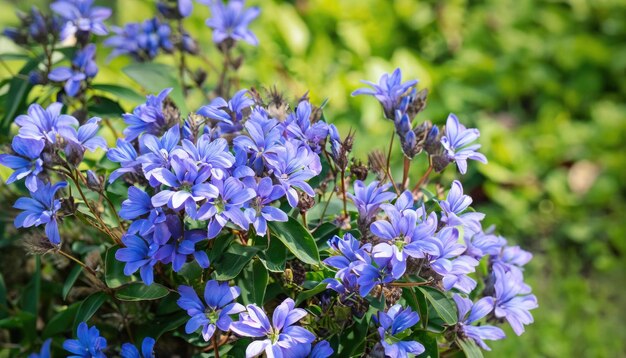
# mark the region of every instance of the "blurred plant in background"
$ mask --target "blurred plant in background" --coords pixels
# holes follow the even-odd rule
[[[476,209],[487,214],[486,222],[496,224],[499,231],[536,253],[525,272],[543,305],[533,313],[541,318],[523,337],[489,344],[497,355],[610,356],[625,354],[626,329],[621,325],[625,299],[623,291],[626,247],[624,217],[625,178],[626,90],[623,79],[626,68],[625,25],[626,7],[620,0],[555,2],[533,0],[517,1],[457,2],[360,0],[299,0],[295,1],[253,1],[273,16],[261,16],[252,26],[263,47],[242,47],[224,65],[239,70],[242,83],[276,84],[281,92],[302,93],[309,89],[312,103],[331,101],[323,113],[345,134],[350,127],[357,131],[353,154],[362,161],[374,146],[383,150],[393,129],[381,119],[374,100],[348,97],[362,78],[373,79],[400,66],[407,78],[420,78],[420,87],[429,87],[428,105],[420,115],[441,126],[448,112],[462,113],[465,121],[481,129],[481,151],[489,160],[489,165],[471,165],[464,184],[473,197]],[[179,38],[173,47],[190,49],[157,60],[175,66],[183,57],[188,65],[183,68],[187,86],[203,86],[206,79],[219,75],[219,68],[212,69],[207,63],[218,63],[221,56],[211,49],[204,22],[210,11],[197,3],[182,32],[175,23],[188,12],[165,1],[159,6]],[[6,95],[10,85],[28,94],[30,84],[12,79],[18,73],[36,83],[47,82],[47,72],[58,59],[49,57],[50,66],[34,72],[34,64],[24,67],[15,44],[1,37],[2,118],[0,134],[7,135],[14,116],[25,111],[27,104],[50,95],[33,91],[28,99]],[[103,119],[126,112],[144,100],[132,92],[115,93],[121,103],[113,103],[99,80],[139,89],[133,81],[133,68],[128,58],[118,57],[104,67],[107,51],[99,51],[97,63],[101,64],[93,89],[99,95],[91,105]],[[8,210],[3,214],[2,273],[19,266],[27,269],[4,278],[11,298],[26,298],[37,289],[34,280],[19,291],[33,274],[33,259],[25,261],[11,222],[16,213]],[[110,24],[141,23],[155,14],[153,1],[105,2],[114,9]],[[32,37],[49,44],[55,42],[40,35],[57,31],[40,30],[47,27],[58,29],[63,23],[30,12],[31,33],[13,33],[14,38]],[[30,11],[30,5],[42,2],[6,2],[0,5],[1,25],[17,26],[14,8]],[[186,104],[195,109],[207,100],[192,91]],[[402,177],[402,155],[393,156],[394,177]],[[430,163],[418,161],[409,174],[413,178],[424,172]],[[14,202],[17,194],[2,185],[3,201]],[[71,250],[80,253],[93,251],[88,244],[75,242]],[[154,72],[161,82],[170,80],[155,63]],[[149,92],[161,91],[150,83],[140,83]],[[110,138],[124,127],[112,123]],[[198,46],[207,57],[185,55],[197,53]],[[247,65],[239,68],[241,55],[245,55]],[[341,207],[330,207],[328,213],[340,213]],[[441,181],[450,183],[449,171]],[[122,67],[130,78],[120,76]],[[98,159],[85,154],[85,161]],[[73,104],[80,109],[81,97]],[[174,100],[184,93],[172,93]],[[5,179],[11,173],[2,168]]]

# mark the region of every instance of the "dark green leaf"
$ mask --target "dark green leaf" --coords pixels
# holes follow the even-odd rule
[[[184,117],[188,111],[180,84],[176,76],[176,70],[170,66],[158,63],[139,63],[130,65],[122,69],[124,73],[135,81],[148,91],[157,94],[167,88],[174,88],[170,94],[171,97],[181,111]]]
[[[461,348],[463,352],[467,358],[483,358],[483,355],[481,350],[476,344],[473,340],[469,339],[466,340],[462,339],[457,339],[456,341],[457,343]]]
[[[0,320],[0,329],[13,329],[20,328],[24,330],[28,330],[33,324],[35,320],[35,316],[28,312],[22,311],[14,315],[4,319]]]
[[[94,116],[119,118],[126,112],[117,101],[115,101],[106,97],[96,96],[92,96],[90,100],[89,109],[89,113]]]
[[[74,319],[74,322],[72,331],[75,332],[77,327],[81,322],[85,322],[89,320],[97,311],[108,298],[108,296],[103,292],[96,292],[87,297],[81,304]]]
[[[59,312],[50,319],[46,325],[43,331],[42,336],[44,338],[52,337],[67,331],[71,328],[73,320],[82,302],[76,302],[65,309]]]
[[[242,271],[242,275],[239,276],[239,286],[241,289],[241,294],[244,304],[248,304],[255,303],[260,306],[263,306],[264,302],[264,298],[269,277],[268,271],[260,261],[261,260],[254,260]]]
[[[119,248],[119,246],[114,246],[107,249],[105,256],[105,281],[108,287],[113,288],[117,288],[125,284],[129,283],[133,280],[133,276],[126,276],[123,271],[125,263],[119,261],[115,258],[115,254]]]
[[[190,318],[187,313],[181,310],[179,310],[169,315],[158,316],[146,324],[137,329],[137,336],[134,338],[139,341],[146,337],[151,337],[158,341],[160,336],[166,332],[176,329],[187,322]]]
[[[274,272],[283,272],[285,271],[287,255],[287,250],[284,244],[279,240],[271,240],[268,248],[267,236],[263,236],[257,238],[256,244],[267,248],[258,254],[261,261],[269,271]]]
[[[423,293],[423,292],[413,287],[407,287],[403,289],[403,297],[409,305],[415,311],[419,313],[420,323],[423,328],[427,328],[429,318],[428,305]]]
[[[327,284],[325,283],[320,283],[313,288],[312,289],[300,292],[296,298],[296,306],[312,297],[313,297],[318,294],[325,291],[326,289]]]
[[[125,87],[113,84],[93,84],[92,87],[93,89],[112,94],[121,99],[126,100],[130,102],[137,103],[141,103],[145,101],[145,97],[139,94],[132,89]]]
[[[192,261],[183,265],[182,269],[178,273],[178,275],[184,278],[188,284],[193,285],[192,283],[200,279],[202,275],[203,270],[196,261]]]
[[[423,292],[425,298],[429,301],[433,308],[446,324],[451,325],[457,323],[457,313],[456,308],[454,302],[450,299],[443,293],[431,287],[423,286],[418,288]]]
[[[221,257],[224,252],[233,241],[233,235],[220,235],[213,240],[212,246],[208,253],[209,258],[211,262],[215,262]]]
[[[82,271],[82,267],[77,265],[73,267],[64,284],[62,291],[62,297],[64,301],[73,286],[80,275]]]
[[[7,295],[7,291],[3,276],[0,272],[0,318],[4,318],[8,316]]]
[[[365,347],[368,324],[363,321],[367,320],[365,316],[361,318],[355,318],[355,324],[343,331],[339,337],[340,341],[339,342],[338,357],[349,357],[356,356],[361,357]]]
[[[37,68],[42,59],[41,57],[36,57],[27,62],[19,72],[10,82],[8,92],[8,98],[10,99],[7,103],[5,115],[0,124],[0,133],[8,134],[10,126],[17,114],[22,112],[27,106],[26,101],[29,93],[33,86],[30,83],[28,78],[30,72]]]
[[[224,281],[230,280],[236,277],[246,265],[260,249],[259,247],[250,247],[237,244],[233,244],[221,257],[214,265],[215,269],[215,277],[217,280]]]
[[[297,258],[306,263],[314,265],[318,265],[320,260],[319,253],[315,241],[309,232],[295,219],[289,216],[289,221],[285,222],[269,222],[268,225],[271,230],[271,235],[272,239],[277,238],[282,241],[285,245]]]
[[[167,288],[157,283],[153,283],[150,285],[146,285],[140,282],[134,282],[121,287],[115,292],[115,297],[120,300],[125,301],[139,301],[154,300],[162,298],[166,296],[170,292]]]
[[[439,356],[437,337],[435,334],[425,331],[421,330],[415,332],[412,336],[413,339],[421,343],[425,348],[424,352],[417,357],[419,358],[438,358]]]

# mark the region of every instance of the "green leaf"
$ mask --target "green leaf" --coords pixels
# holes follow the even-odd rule
[[[457,313],[455,305],[453,301],[440,291],[431,287],[423,286],[418,288],[423,293],[425,298],[429,301],[433,308],[437,313],[440,318],[448,325],[452,325],[457,323]]]
[[[133,90],[134,89],[113,84],[93,84],[92,87],[93,89],[108,93],[115,95],[119,99],[121,99],[138,104],[143,102],[147,99]]]
[[[50,319],[46,325],[42,333],[42,338],[47,338],[52,337],[64,332],[68,331],[71,327],[74,317],[75,317],[82,302],[76,302],[69,306],[65,309],[59,312]]]
[[[427,328],[429,317],[428,306],[425,298],[423,292],[412,287],[403,288],[403,297],[409,305],[415,311],[419,313],[420,323],[423,328]]]
[[[117,101],[115,101],[106,97],[98,96],[91,96],[89,106],[88,108],[91,115],[102,117],[106,117],[119,118],[126,112]]]
[[[139,301],[154,300],[162,298],[166,296],[170,292],[167,288],[157,283],[153,283],[150,285],[146,285],[140,282],[134,282],[121,287],[116,291],[115,296],[118,299],[124,301]]]
[[[146,337],[151,337],[158,341],[160,336],[169,331],[176,329],[187,322],[189,318],[188,314],[182,310],[178,310],[171,314],[160,316],[156,316],[153,320],[149,321],[146,325],[142,326],[137,329],[137,336],[134,338],[139,341]]]
[[[117,288],[125,284],[129,283],[133,281],[133,276],[126,276],[123,271],[125,263],[119,261],[115,258],[115,254],[120,247],[118,246],[113,246],[108,248],[105,255],[105,282],[109,288]]]
[[[77,312],[75,317],[72,331],[75,332],[77,327],[81,322],[85,322],[89,320],[106,301],[109,297],[103,292],[96,292],[87,297],[80,305]]]
[[[31,329],[29,327],[30,325],[31,327],[35,320],[35,316],[29,312],[22,311],[12,316],[1,320],[0,321],[0,329],[12,329],[21,328],[25,330]]]
[[[263,306],[266,289],[269,278],[268,272],[264,265],[258,260],[254,260],[242,271],[242,275],[239,276],[239,286],[241,289],[241,295],[245,305],[255,303],[260,306]]]
[[[4,318],[8,316],[7,295],[7,291],[5,282],[2,274],[0,272],[0,318]]]
[[[319,284],[314,287],[314,288],[300,292],[296,298],[295,302],[296,306],[312,297],[313,297],[318,294],[325,291],[326,289],[327,284],[325,283],[319,283]]]
[[[195,260],[184,264],[180,271],[179,270],[178,275],[184,278],[188,284],[193,285],[193,283],[201,278],[203,273],[203,270]]]
[[[184,117],[188,112],[181,86],[176,76],[177,71],[172,67],[168,65],[157,63],[137,63],[125,67],[122,71],[148,91],[157,94],[167,88],[173,88],[170,96],[177,106]]]
[[[269,222],[268,225],[271,230],[271,238],[278,238],[297,258],[306,263],[314,265],[319,265],[320,257],[315,241],[309,232],[295,219],[290,216],[288,222]]]
[[[71,289],[74,285],[79,276],[82,271],[82,267],[77,265],[73,267],[71,271],[66,280],[62,289],[62,296],[63,300],[65,300]]]
[[[215,269],[215,277],[217,280],[224,281],[230,280],[236,277],[250,260],[253,258],[260,248],[256,247],[243,246],[238,244],[232,244],[229,248],[214,265]]]
[[[424,352],[417,357],[419,358],[438,358],[439,356],[438,346],[437,339],[437,335],[426,331],[421,330],[413,333],[412,338],[416,341],[420,342],[425,348]]]
[[[272,272],[279,272],[281,273],[285,271],[287,255],[287,250],[284,244],[279,240],[271,240],[268,247],[267,236],[263,236],[257,238],[256,244],[260,246],[267,247],[266,249],[258,253],[258,257],[268,270]]]
[[[467,340],[461,339],[457,339],[456,341],[457,343],[461,348],[463,352],[467,358],[483,358],[483,355],[481,350],[476,344],[473,340],[469,339]]]
[[[27,106],[26,101],[29,93],[33,86],[29,81],[29,73],[36,68],[42,60],[41,55],[27,62],[17,75],[12,78],[9,85],[8,94],[7,98],[10,99],[7,103],[5,115],[0,124],[0,133],[8,134],[11,125],[16,115],[24,110]]]

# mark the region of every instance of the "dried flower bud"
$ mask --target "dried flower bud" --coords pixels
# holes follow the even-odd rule
[[[371,170],[375,172],[378,180],[384,182],[386,178],[386,168],[387,162],[385,156],[383,152],[379,150],[374,150],[368,154],[368,163]]]
[[[368,169],[366,165],[361,161],[354,158],[352,158],[351,162],[350,171],[353,176],[354,176],[354,179],[363,181],[367,179],[368,173]]]
[[[163,114],[165,121],[166,125],[165,129],[170,128],[180,122],[180,112],[176,105],[170,97],[166,97],[163,103]]]
[[[383,288],[383,292],[387,306],[389,307],[394,305],[395,304],[401,299],[402,295],[402,290],[400,287],[396,287],[390,286],[392,287],[385,287]]]
[[[305,193],[300,193],[299,197],[299,201],[297,206],[300,212],[303,213],[311,209],[315,204],[315,198],[310,196]]]

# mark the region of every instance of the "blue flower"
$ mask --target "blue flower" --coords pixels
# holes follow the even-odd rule
[[[299,201],[297,189],[301,190],[310,196],[315,196],[314,190],[306,181],[318,175],[321,171],[321,164],[319,156],[312,151],[309,146],[301,142],[295,141],[286,141],[283,146],[274,149],[276,155],[268,160],[268,167],[273,170],[274,176],[286,191],[288,202],[291,207],[296,207]]]
[[[335,236],[327,242],[330,247],[341,254],[329,257],[323,261],[325,264],[338,269],[335,278],[329,278],[322,281],[328,284],[328,288],[333,290],[342,295],[345,295],[353,292],[357,292],[358,286],[358,278],[353,269],[365,262],[370,262],[370,258],[371,244],[367,243],[362,245],[352,234],[346,233],[343,237]]]
[[[107,149],[107,144],[103,137],[96,135],[100,127],[98,123],[102,120],[97,117],[93,117],[85,124],[81,126],[77,130],[72,127],[63,128],[59,130],[60,134],[66,139],[65,154],[69,161],[76,165],[81,161],[86,150],[94,151],[98,148]]]
[[[13,207],[24,211],[15,218],[14,225],[17,228],[24,227],[39,226],[45,224],[45,231],[49,241],[57,246],[60,242],[60,237],[57,220],[57,212],[61,209],[61,204],[60,200],[55,200],[55,195],[57,191],[68,184],[64,182],[60,182],[53,185],[46,183],[38,182],[36,191],[30,193],[31,198],[22,197],[17,200]]]
[[[402,97],[409,89],[417,84],[417,80],[413,80],[402,83],[402,75],[400,70],[398,67],[391,75],[387,74],[383,74],[380,79],[378,84],[368,81],[361,81],[373,88],[362,88],[357,90],[352,93],[353,96],[364,94],[365,95],[371,95],[378,99],[383,107],[385,115],[388,119],[395,119],[395,111],[400,102]]]
[[[81,322],[77,329],[77,339],[68,339],[63,344],[63,348],[73,354],[68,358],[106,358],[106,355],[102,351],[106,349],[107,343],[105,338],[100,336],[99,330],[93,325],[90,329],[86,322]]]
[[[363,261],[352,268],[352,269],[358,276],[357,282],[359,286],[359,295],[363,297],[367,296],[372,289],[377,285],[381,285],[393,282],[396,279],[393,273],[396,265],[391,257],[383,256],[374,257],[366,256],[361,259]]]
[[[419,355],[425,351],[424,346],[418,342],[414,341],[404,341],[403,338],[407,336],[404,332],[418,323],[420,319],[417,313],[412,311],[410,307],[404,308],[399,304],[396,304],[388,309],[386,313],[379,310],[378,316],[374,316],[379,325],[378,330],[381,341],[380,342],[384,349],[385,355],[393,358],[408,357],[408,353]]]
[[[316,153],[320,153],[325,142],[329,134],[329,125],[322,121],[311,123],[311,119],[312,107],[308,100],[303,100],[298,105],[295,111],[288,116],[283,125],[287,138],[297,139],[307,143]]]
[[[252,7],[244,10],[245,0],[231,0],[225,5],[222,0],[197,0],[211,8],[212,17],[206,20],[206,25],[213,29],[213,39],[214,43],[219,44],[228,39],[235,41],[242,40],[256,46],[258,43],[258,39],[248,28],[249,23],[259,15],[260,11],[258,7]]]
[[[524,332],[524,326],[533,322],[533,317],[529,311],[538,307],[537,300],[535,295],[530,294],[530,287],[523,282],[523,278],[520,271],[515,270],[506,272],[499,266],[493,266],[494,272],[495,282],[494,286],[495,290],[495,309],[494,313],[497,318],[503,318],[507,320],[515,333],[519,336]]]
[[[129,276],[138,270],[140,271],[140,276],[146,285],[151,285],[154,280],[153,268],[157,261],[155,255],[159,247],[156,243],[154,243],[151,237],[146,238],[136,235],[127,234],[122,237],[122,241],[125,247],[121,248],[116,252],[115,257],[118,261],[126,263],[124,269],[124,274]]]
[[[93,0],[59,0],[50,5],[52,10],[68,21],[61,37],[63,39],[78,32],[87,33],[92,33],[96,35],[105,35],[108,33],[103,21],[109,18],[112,12],[111,9],[103,7],[92,7]]]
[[[152,174],[153,170],[162,168],[171,169],[171,157],[176,150],[180,153],[179,158],[185,158],[187,154],[183,151],[179,151],[180,129],[179,125],[175,125],[164,133],[162,137],[158,138],[151,134],[144,134],[140,139],[141,155],[136,159],[141,163],[143,171],[150,184],[154,187],[158,187],[160,183]]]
[[[477,260],[467,255],[462,255],[451,261],[451,269],[444,272],[434,270],[443,276],[442,282],[444,290],[450,290],[454,288],[464,293],[468,294],[473,291],[477,284],[477,282],[472,278],[467,275],[475,271],[475,267],[480,263]]]
[[[72,62],[72,67],[59,67],[54,69],[49,73],[48,78],[53,81],[58,82],[65,82],[64,88],[67,95],[74,98],[81,90],[81,84],[89,79],[94,78],[98,72],[98,68],[95,59],[96,48],[94,44],[90,44],[83,49],[77,52]]]
[[[505,271],[509,271],[513,270],[520,271],[520,275],[523,267],[525,265],[532,259],[533,255],[529,252],[522,249],[518,246],[503,246],[501,251],[492,256],[492,265],[496,266],[500,266]]]
[[[190,216],[194,217],[196,212],[196,203],[205,199],[218,197],[218,188],[214,185],[207,183],[206,180],[210,177],[211,173],[208,167],[199,168],[190,159],[173,156],[170,161],[173,172],[164,168],[158,168],[151,171],[152,176],[161,184],[169,188],[159,192],[151,198],[152,204],[156,207],[160,207],[166,205],[170,208],[178,211],[184,206],[187,212]]]
[[[473,340],[482,348],[489,351],[491,349],[485,344],[484,340],[499,340],[505,338],[505,334],[500,328],[489,325],[480,325],[476,326],[472,324],[478,321],[494,310],[494,301],[493,297],[484,297],[473,304],[469,298],[464,298],[457,294],[453,294],[453,298],[458,308],[458,324],[463,335]]]
[[[295,303],[291,298],[287,298],[275,309],[273,315],[271,324],[266,313],[256,305],[252,304],[247,306],[247,312],[240,314],[239,321],[232,322],[230,329],[235,333],[241,336],[248,337],[260,337],[264,339],[254,341],[246,348],[246,357],[255,357],[261,355],[264,351],[268,357],[289,357],[292,350],[299,351],[303,346],[310,347],[311,343],[315,340],[315,336],[307,330],[294,324],[306,316],[307,312],[303,309],[299,308],[295,308]]]
[[[145,337],[142,343],[141,350],[141,354],[139,351],[134,345],[130,343],[126,343],[122,345],[120,354],[122,358],[155,358],[154,350],[154,346],[156,342],[153,338],[149,337]]]
[[[266,112],[255,109],[248,120],[246,121],[245,126],[248,136],[242,135],[235,138],[233,142],[235,146],[246,152],[250,156],[251,167],[258,175],[262,174],[267,162],[275,152],[274,150],[281,146],[281,133],[276,120],[268,118]]]
[[[126,137],[126,140],[130,141],[138,137],[143,133],[147,133],[155,135],[162,135],[169,127],[164,114],[163,113],[163,103],[165,99],[172,90],[172,88],[167,88],[162,91],[156,96],[148,94],[146,103],[139,105],[134,109],[132,114],[122,114],[124,120],[128,126],[123,132]]]
[[[467,250],[465,254],[479,260],[486,255],[496,256],[500,254],[503,246],[507,243],[506,239],[501,236],[493,234],[494,227],[493,226],[484,231],[482,229],[477,233],[471,233],[465,235],[465,241],[467,246]]]
[[[347,194],[349,198],[353,201],[359,214],[359,219],[369,223],[378,213],[381,204],[393,200],[396,196],[396,194],[387,191],[391,186],[391,184],[380,185],[380,182],[374,181],[366,186],[362,181],[358,180],[354,182],[354,194],[350,193]]]
[[[228,102],[223,98],[219,97],[215,99],[208,105],[201,107],[196,113],[218,122],[218,126],[222,133],[232,133],[240,131],[243,129],[242,123],[244,115],[244,110],[249,109],[255,102],[247,96],[248,90],[243,89],[237,92]]]
[[[173,239],[168,243],[160,247],[155,257],[161,262],[165,264],[172,263],[172,268],[175,272],[179,272],[182,267],[186,262],[188,258],[191,254],[201,268],[209,268],[210,262],[206,251],[196,249],[196,244],[207,239],[206,231],[200,229],[188,230],[184,230],[180,220],[177,216],[172,216],[172,220],[168,220],[168,227]]]
[[[487,160],[485,156],[477,151],[481,146],[480,144],[468,145],[477,139],[480,135],[479,131],[474,128],[467,129],[462,125],[454,114],[450,114],[447,119],[444,136],[441,138],[441,142],[446,152],[448,159],[456,162],[458,168],[461,174],[465,174],[467,170],[467,160],[472,159],[486,164]]]
[[[207,197],[207,202],[203,204],[198,211],[196,220],[208,220],[208,238],[213,238],[217,236],[222,229],[229,221],[237,225],[243,230],[247,230],[250,223],[242,210],[244,204],[256,196],[255,190],[246,187],[238,178],[230,177],[224,181],[220,180],[212,180],[212,184],[217,187],[219,195],[211,198]]]
[[[51,104],[44,110],[40,105],[35,103],[30,105],[26,115],[21,115],[16,118],[15,122],[19,127],[19,136],[27,138],[40,139],[52,144],[56,143],[58,134],[64,130],[71,130],[79,124],[76,118],[69,115],[64,115],[60,113],[64,104],[56,102]]]
[[[225,332],[229,330],[231,326],[232,320],[229,315],[236,314],[245,311],[245,306],[233,301],[240,295],[240,289],[236,286],[232,287],[226,282],[220,283],[215,280],[211,280],[206,283],[204,293],[204,302],[201,301],[192,287],[183,285],[179,286],[178,290],[181,297],[177,301],[178,306],[187,311],[187,314],[192,317],[187,323],[185,329],[186,333],[190,334],[202,327],[202,336],[205,341],[209,341],[217,328]]]
[[[327,358],[331,356],[334,352],[334,351],[331,347],[328,341],[324,340],[322,340],[315,345],[312,350],[308,357],[311,358]]]
[[[463,194],[463,186],[458,180],[454,180],[445,200],[439,201],[439,204],[442,209],[442,217],[441,221],[450,227],[458,226],[462,226],[467,233],[476,233],[481,231],[482,227],[480,223],[484,218],[486,214],[478,212],[468,211],[467,210],[472,202],[472,197]]]
[[[235,157],[229,152],[228,143],[224,138],[218,138],[212,141],[208,134],[203,134],[198,139],[196,144],[187,139],[182,139],[182,147],[191,159],[195,160],[197,165],[202,168],[207,168],[210,172],[212,178],[219,179],[225,178],[229,172],[229,169],[235,164]]]
[[[457,228],[445,227],[439,231],[435,237],[431,241],[434,245],[436,249],[432,252],[430,252],[431,266],[435,271],[443,275],[448,272],[452,271],[452,262],[451,260],[461,255],[465,252],[466,248],[463,244],[459,243],[459,231]]]
[[[132,23],[126,24],[123,28],[113,27],[112,29],[115,34],[104,41],[105,46],[113,48],[109,58],[113,58],[122,55],[130,55],[136,60],[141,62],[151,60],[157,56],[160,50],[170,53],[175,48],[171,40],[171,27],[166,23],[161,23],[157,17],[146,20],[142,23]]]
[[[287,214],[278,208],[271,206],[271,204],[285,195],[284,189],[279,185],[274,185],[270,177],[262,177],[258,183],[255,182],[252,188],[256,192],[256,196],[250,200],[249,205],[250,207],[245,210],[245,214],[254,227],[257,235],[264,236],[267,232],[267,221],[274,221],[285,222],[289,220]]]
[[[123,139],[117,139],[116,146],[117,147],[111,148],[107,151],[107,158],[113,162],[120,163],[121,167],[115,170],[110,174],[109,181],[111,183],[118,179],[121,176],[127,173],[139,173],[141,168],[137,159],[137,153],[132,143]]]
[[[45,340],[43,344],[39,353],[32,353],[27,357],[30,358],[49,358],[51,357],[50,348],[52,340],[50,337],[49,339]]]
[[[0,164],[14,170],[5,183],[10,184],[17,180],[26,178],[25,183],[28,190],[32,192],[37,190],[37,175],[43,171],[43,162],[40,156],[46,142],[37,139],[14,136],[12,143],[13,151],[18,155],[0,154]]]

